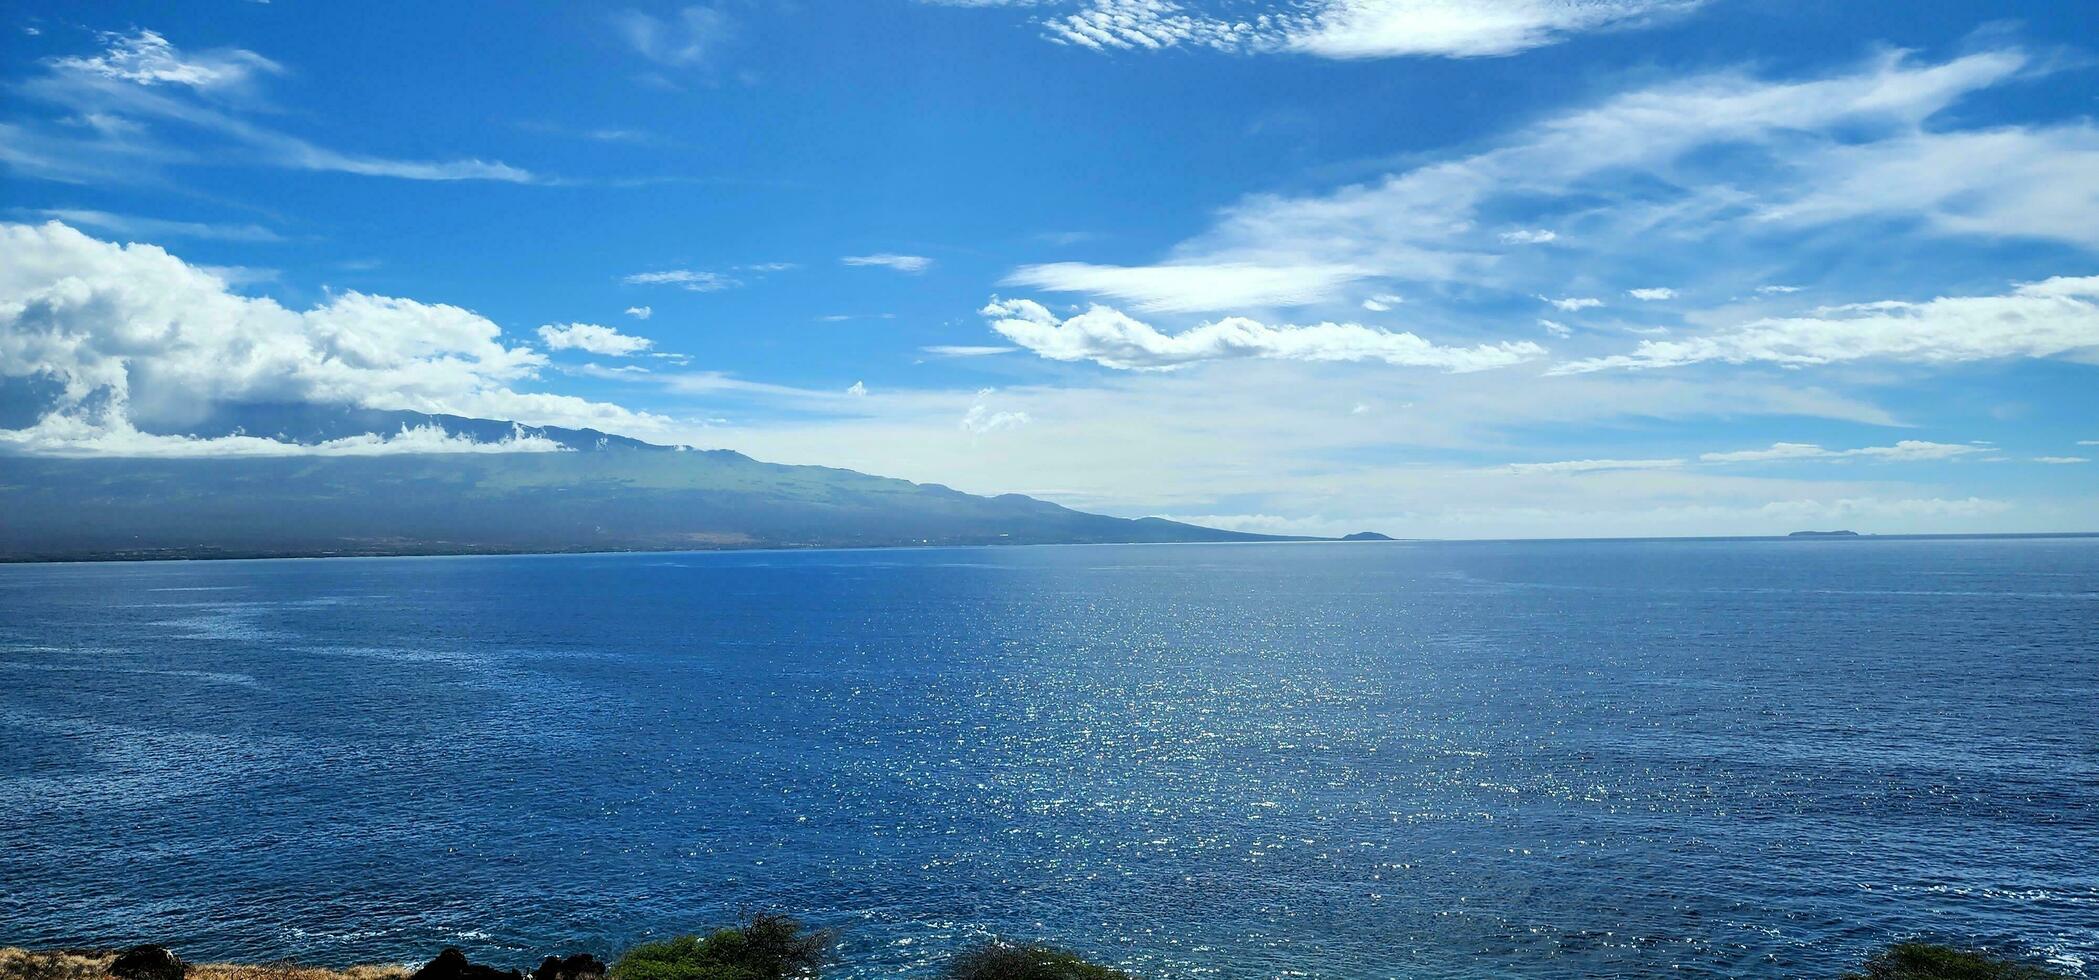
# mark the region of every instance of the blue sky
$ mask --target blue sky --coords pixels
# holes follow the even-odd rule
[[[652,439],[1050,499],[1111,514],[1162,514],[1246,529],[1449,536],[1765,533],[1832,525],[1879,531],[2092,530],[2099,507],[2099,253],[2099,9],[2086,2],[1854,4],[1725,0],[1217,0],[743,2],[650,6],[196,2],[14,5],[8,14],[0,130],[7,227],[0,273],[0,382],[49,397],[0,436],[15,452],[238,452],[169,435],[211,402],[312,400],[594,426]]]

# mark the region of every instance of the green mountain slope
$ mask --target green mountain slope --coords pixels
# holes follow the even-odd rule
[[[988,497],[833,468],[766,464],[732,451],[651,451],[420,454],[380,456],[171,459],[0,457],[0,560],[289,555],[338,555],[961,544],[1274,540],[1266,536],[1221,531],[1153,518],[1131,520],[1088,514],[1016,494]]]

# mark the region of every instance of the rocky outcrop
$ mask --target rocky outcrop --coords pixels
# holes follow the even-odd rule
[[[188,969],[187,964],[166,947],[148,944],[131,947],[118,955],[109,967],[109,973],[120,980],[184,980]]]
[[[608,972],[607,964],[588,953],[576,953],[564,958],[549,956],[530,974],[531,980],[601,980]]]
[[[462,950],[455,947],[446,947],[432,960],[410,976],[410,980],[523,980],[523,974],[516,970],[499,970],[490,966],[470,962]]]

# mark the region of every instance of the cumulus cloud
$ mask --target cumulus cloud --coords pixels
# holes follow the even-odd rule
[[[666,420],[570,396],[516,391],[512,385],[532,378],[546,358],[522,345],[507,344],[498,325],[462,307],[352,292],[337,293],[305,312],[285,308],[272,299],[237,296],[223,279],[149,244],[108,244],[55,221],[39,226],[0,223],[0,377],[32,379],[52,386],[55,395],[45,414],[102,428],[120,437],[129,429],[182,424],[221,402],[309,402],[511,419],[533,424],[589,425],[642,431]]]
[[[1538,322],[1539,326],[1553,336],[1563,338],[1573,335],[1573,330],[1565,324],[1554,320],[1540,318]]]
[[[1746,463],[1779,461],[1865,458],[1896,462],[1943,460],[1993,451],[1989,447],[1966,444],[1951,444],[1917,440],[1902,440],[1891,446],[1833,450],[1806,443],[1775,443],[1766,449],[1705,453],[1698,458],[1706,463]]]
[[[889,253],[876,253],[872,254],[842,257],[840,260],[843,265],[858,267],[881,267],[908,274],[920,274],[932,266],[934,260],[923,256]]]
[[[973,434],[981,434],[1028,424],[1032,420],[1025,411],[1003,411],[995,409],[988,401],[995,395],[995,389],[986,388],[978,391],[974,400],[965,413],[959,424],[960,428]]]
[[[302,443],[244,435],[209,437],[145,433],[122,422],[100,424],[74,417],[52,415],[25,429],[0,431],[0,452],[73,457],[102,456],[173,458],[240,456],[370,456],[400,454],[554,452],[568,451],[566,447],[543,435],[514,426],[510,435],[500,440],[486,442],[451,433],[438,426],[406,426],[391,435],[369,433],[312,443]]]
[[[844,391],[848,396],[859,397],[863,397],[868,394],[868,390],[864,383],[860,381],[856,381]]]
[[[1181,264],[1137,267],[1102,266],[1075,261],[1021,266],[1006,277],[1003,284],[1108,296],[1127,301],[1140,312],[1196,312],[1272,306],[1296,306],[1318,301],[1343,284],[1363,277],[1365,272],[1342,266],[1269,266],[1249,263]]]
[[[575,349],[606,356],[628,356],[648,349],[654,345],[651,339],[622,334],[612,327],[586,323],[571,323],[566,325],[547,324],[539,327],[537,332],[548,348],[556,350]]]
[[[993,302],[980,311],[999,334],[1043,357],[1061,361],[1087,361],[1124,370],[1166,370],[1202,361],[1248,358],[1312,361],[1372,361],[1461,372],[1511,366],[1546,354],[1544,348],[1526,341],[1459,347],[1440,346],[1411,333],[1393,332],[1353,323],[1273,326],[1239,316],[1204,323],[1177,334],[1166,334],[1113,308],[1097,305],[1080,314],[1060,319],[1040,304],[1024,299]]]
[[[1314,0],[1308,3],[1204,4],[1174,0],[1088,0],[1080,10],[1047,18],[1043,25],[1050,40],[1097,50],[1124,49],[1151,50],[1190,45],[1244,53],[1300,52],[1339,60],[1407,56],[1468,57],[1503,55],[1555,43],[1575,33],[1628,26],[1696,7],[1699,0]]]
[[[652,307],[645,305],[629,307],[624,311],[626,315],[636,319],[645,321],[651,318],[653,311]]]
[[[1666,287],[1647,287],[1627,290],[1629,296],[1642,301],[1659,301],[1675,298],[1677,294],[1674,289]]]
[[[1763,362],[1797,367],[1869,359],[1942,363],[2015,357],[2092,356],[2099,351],[2099,276],[2055,278],[2017,286],[2009,293],[1995,296],[1938,298],[1923,302],[1885,301],[1823,308],[1808,316],[1764,319],[1704,337],[1642,342],[1631,353],[1571,361],[1553,368],[1551,373],[1564,374],[1602,370],[1666,368],[1711,361],[1734,363]]]
[[[1395,306],[1403,302],[1403,297],[1395,294],[1386,293],[1375,295],[1362,301],[1361,305],[1363,309],[1373,312],[1388,312]]]
[[[1602,300],[1591,297],[1578,297],[1552,298],[1541,295],[1537,298],[1564,312],[1577,312],[1584,309],[1594,308],[1603,306]]]

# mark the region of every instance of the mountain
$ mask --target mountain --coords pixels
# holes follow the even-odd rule
[[[1345,535],[1339,540],[1349,542],[1387,542],[1396,540],[1380,532],[1370,531],[1361,531]]]
[[[572,451],[191,458],[0,456],[0,560],[552,552],[780,547],[1279,540],[1272,536],[1224,531],[1155,518],[1127,519],[1085,513],[1018,494],[989,497],[835,468],[770,464],[737,453],[656,446],[584,429],[515,428],[507,422],[395,413],[354,421],[289,414],[279,429],[257,428],[253,418],[224,432],[266,433],[311,442],[374,431],[349,428],[355,421],[434,426],[496,442],[520,432],[559,442]]]

